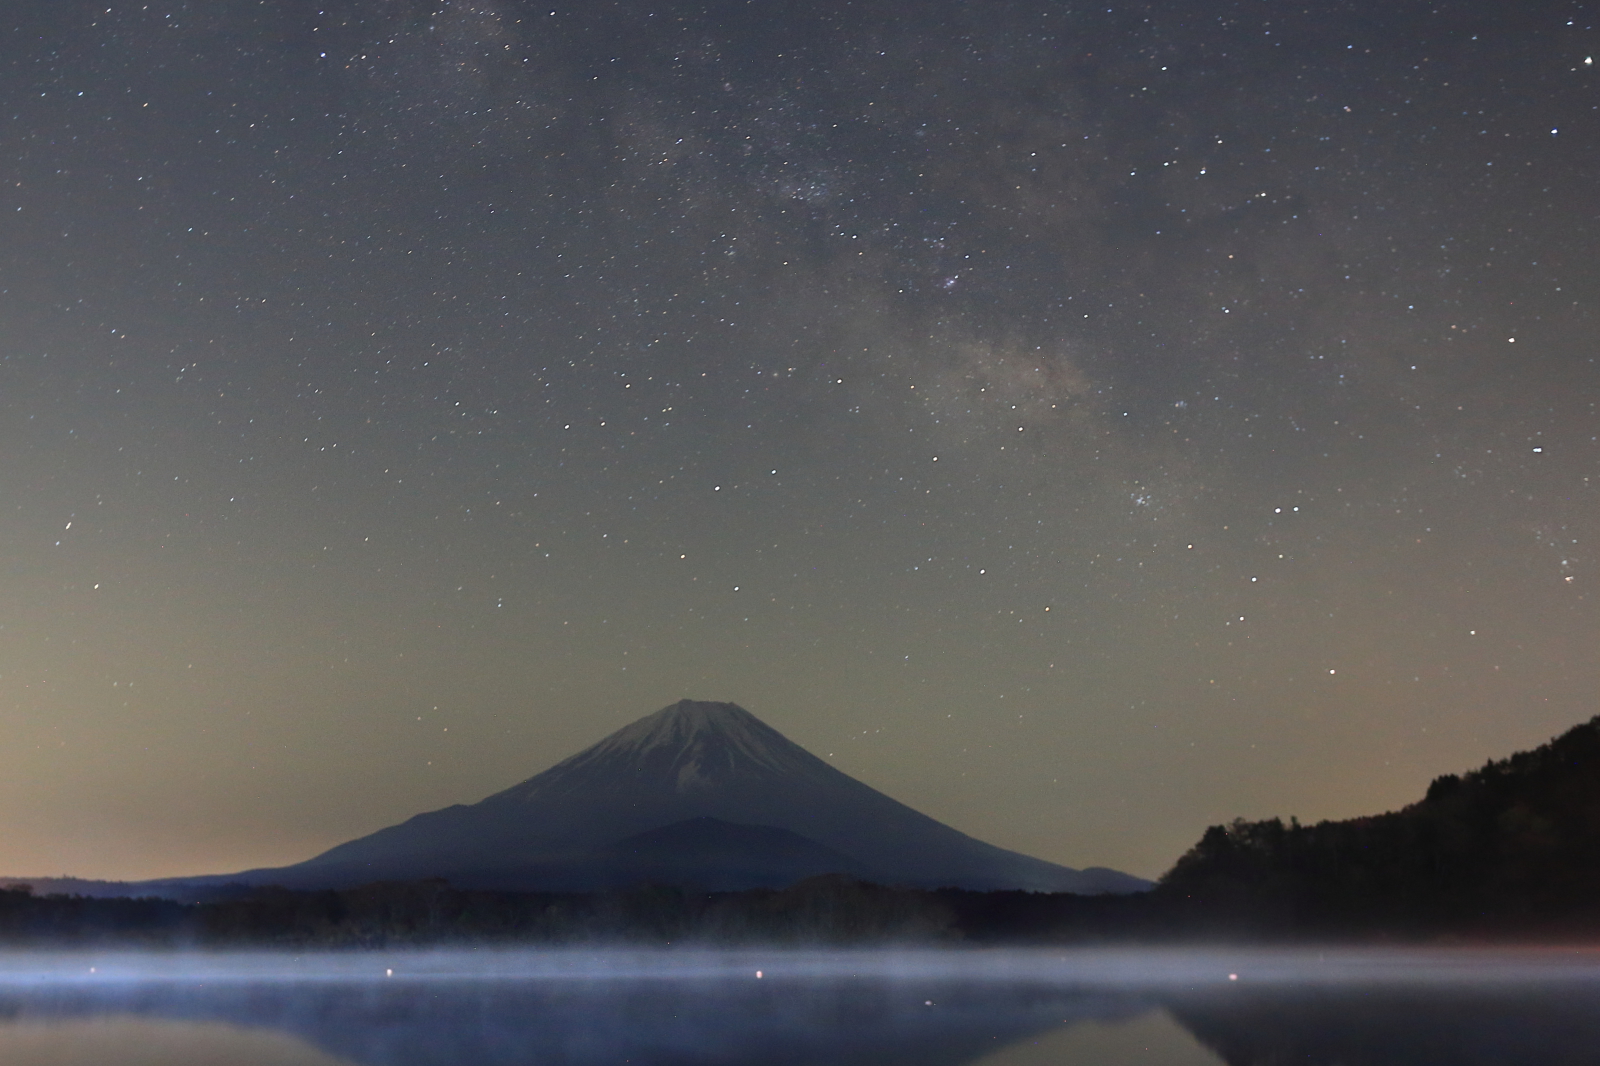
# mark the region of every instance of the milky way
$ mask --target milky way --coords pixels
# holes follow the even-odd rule
[[[1065,863],[1159,874],[1208,824],[1239,816],[1347,817],[1418,799],[1430,777],[1532,745],[1596,711],[1597,352],[1595,27],[1586,4],[1268,3],[587,3],[578,8],[402,0],[22,4],[0,21],[0,796],[9,830],[0,873],[151,877],[291,862],[424,809],[481,799],[678,697],[736,701],[844,771],[983,839]]]

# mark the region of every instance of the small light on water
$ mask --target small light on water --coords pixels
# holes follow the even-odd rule
[[[1235,973],[1231,973],[1228,975],[1230,981],[1237,981],[1239,976]]]
[[[392,977],[394,972],[392,968],[386,968],[386,977]]]
[[[763,971],[758,970],[754,973],[757,979],[763,979]]]

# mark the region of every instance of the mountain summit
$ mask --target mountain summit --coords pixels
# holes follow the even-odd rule
[[[1109,869],[1078,871],[989,845],[925,816],[831,767],[735,704],[683,700],[637,721],[532,778],[478,802],[433,811],[344,844],[293,867],[248,872],[231,879],[300,887],[333,887],[384,879],[444,877],[461,886],[586,891],[642,881],[694,884],[716,889],[781,886],[810,875],[835,872],[898,885],[1097,893],[1139,891],[1149,884]]]

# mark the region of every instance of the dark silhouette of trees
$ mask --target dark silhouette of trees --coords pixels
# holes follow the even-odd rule
[[[1397,812],[1309,826],[1272,820],[1212,826],[1162,879],[1153,895],[1216,930],[1276,934],[1393,935],[1488,934],[1563,935],[1600,933],[1600,719],[1596,717],[1535,750],[1490,762],[1475,772],[1436,778],[1421,801]]]
[[[181,904],[161,899],[97,899],[60,895],[35,897],[29,885],[20,885],[0,890],[0,941],[12,944],[39,945],[78,945],[113,940],[134,945],[167,943],[184,935],[189,910]]]
[[[1204,939],[1409,939],[1451,937],[1600,937],[1600,717],[1528,752],[1434,780],[1421,801],[1397,812],[1308,826],[1276,819],[1211,826],[1150,893],[1119,896],[900,889],[832,875],[810,878],[782,890],[710,892],[679,886],[646,885],[604,893],[533,893],[458,889],[441,880],[380,883],[345,890],[305,891],[235,885],[209,889],[201,902],[33,894],[26,885],[0,890],[0,944],[98,943],[353,948],[472,943],[796,944],[1165,942]]]
[[[783,890],[711,893],[678,887],[642,885],[629,890],[603,893],[534,893],[458,890],[441,880],[377,883],[347,890],[297,891],[271,886],[191,905],[156,899],[101,899],[61,895],[35,897],[27,889],[0,891],[0,942],[36,944],[116,943],[209,946],[364,948],[482,943],[585,944],[624,942],[634,944],[859,944],[940,940],[957,936],[950,909],[932,893],[893,889],[832,875],[808,879]]]

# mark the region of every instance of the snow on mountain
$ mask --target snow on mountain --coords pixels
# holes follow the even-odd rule
[[[639,720],[532,778],[478,802],[430,812],[344,844],[295,866],[239,875],[258,884],[272,881],[297,886],[352,884],[370,880],[442,876],[462,885],[539,888],[611,887],[628,867],[617,865],[618,842],[686,823],[700,828],[674,830],[698,840],[716,826],[719,881],[739,881],[725,860],[741,838],[736,827],[766,827],[783,832],[761,839],[783,839],[790,859],[809,870],[831,853],[842,857],[848,873],[893,885],[1096,892],[1139,891],[1149,884],[1111,870],[1079,871],[989,845],[934,820],[831,767],[735,704],[683,700]],[[784,865],[751,852],[750,884],[766,884]],[[672,865],[677,878],[694,883],[693,862]]]

